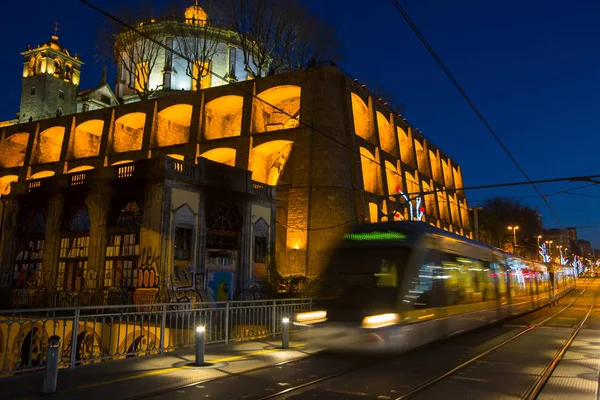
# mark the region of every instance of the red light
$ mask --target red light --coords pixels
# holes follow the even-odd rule
[[[420,213],[424,213],[425,212],[425,208],[424,207],[420,207],[419,211]]]
[[[400,185],[396,186],[396,191],[399,192],[401,191],[401,187],[399,186]]]

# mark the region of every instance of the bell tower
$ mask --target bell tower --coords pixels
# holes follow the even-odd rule
[[[75,113],[77,109],[77,95],[80,79],[80,68],[83,63],[79,60],[79,55],[71,56],[65,47],[59,44],[57,35],[58,23],[54,35],[45,43],[35,48],[28,47],[26,51],[21,53],[24,57],[21,99],[19,117],[19,122],[26,122],[32,120],[37,120]]]

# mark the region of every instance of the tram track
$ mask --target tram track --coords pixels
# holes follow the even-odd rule
[[[426,381],[398,397],[396,400],[402,400],[409,399],[419,394],[441,381],[447,378],[471,364],[497,350],[503,347],[509,343],[537,328],[546,324],[557,317],[576,303],[587,290],[587,286],[568,304],[557,312],[538,322],[531,325],[492,348],[482,352],[448,371],[444,373]],[[341,371],[307,382],[261,397],[255,400],[267,400],[281,398],[287,398],[287,396],[314,388],[324,383],[349,374],[370,368],[376,364],[384,364],[385,362],[367,364],[362,366]],[[598,289],[596,296],[600,290]],[[589,312],[593,309],[593,305]]]
[[[400,395],[396,400],[409,399],[418,395],[484,357],[494,352],[537,328],[544,326],[570,308],[577,302],[588,289],[589,282],[574,299],[558,311],[538,322],[531,324],[524,329],[491,348],[480,353],[446,372],[425,381]],[[253,397],[257,400],[266,400],[280,398],[288,398],[316,388],[323,384],[356,372],[369,369],[377,365],[383,365],[390,362],[389,358],[385,360],[365,363],[338,371],[262,396]],[[585,317],[572,333],[565,344],[552,360],[553,367],[548,366],[531,387],[531,393],[539,394],[560,360],[572,342],[592,311],[600,290],[600,287],[596,292],[592,305]],[[130,400],[150,398],[160,395],[178,391],[196,386],[223,380],[233,375],[203,380],[175,386],[130,398]],[[276,364],[257,368],[249,371],[245,371],[242,375],[273,369],[294,363],[307,357],[301,357]],[[308,358],[324,357],[320,354],[311,354]],[[529,400],[536,397],[523,397]]]

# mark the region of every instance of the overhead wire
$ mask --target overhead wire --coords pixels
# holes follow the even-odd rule
[[[230,85],[242,92],[256,99],[264,104],[285,115],[297,120],[299,124],[315,132],[320,134],[339,145],[356,154],[367,159],[381,168],[382,164],[377,161],[362,154],[352,147],[306,122],[302,121],[295,116],[279,107],[270,103],[256,94],[244,87],[239,82],[229,81]],[[87,0],[79,0],[84,4],[119,24],[125,28],[143,37],[188,62],[192,62],[191,59],[180,52],[167,46],[150,35],[142,31],[95,5]],[[431,194],[439,192],[468,190],[529,184],[535,185],[527,175],[522,171],[528,181],[527,183],[519,183],[492,185],[486,185],[477,187],[437,190],[426,192],[410,193],[411,194]],[[223,81],[227,81],[224,77],[209,69],[211,75]],[[361,218],[359,216],[351,221],[330,227],[330,229],[346,225]],[[478,113],[485,124],[495,137],[497,137],[487,122],[480,113]],[[546,182],[559,181],[561,180],[546,180],[539,183]],[[317,228],[317,230],[323,230],[328,228]],[[467,97],[469,104],[473,103]],[[419,187],[423,188],[422,184],[418,183]],[[439,58],[433,51],[434,57]],[[594,175],[593,177],[600,177],[600,175]],[[540,195],[542,193],[535,187]],[[354,187],[352,191],[358,191]],[[504,149],[506,147],[500,142]],[[296,228],[290,227],[290,229],[298,229]],[[516,162],[509,152],[512,159]],[[461,93],[465,92],[460,89]]]
[[[337,144],[356,154],[361,157],[363,157],[381,168],[383,164],[376,160],[368,157],[347,144],[328,134],[308,123],[300,120],[296,116],[273,104],[263,99],[258,95],[244,87],[239,82],[233,81],[228,81],[232,86],[244,93],[251,96],[264,104],[289,117],[297,120],[299,124],[313,131],[322,135]],[[169,47],[157,39],[104,10],[87,0],[79,0],[84,4],[119,24],[125,28],[135,33],[188,62],[194,62],[184,54],[174,49]],[[213,76],[223,81],[227,81],[226,78],[209,69],[209,73]],[[342,224],[332,226],[331,229],[348,224],[347,222]],[[422,183],[414,183],[421,188],[423,188]],[[356,192],[360,190],[351,188]],[[360,217],[355,218],[357,221]],[[321,230],[326,228],[318,228]]]
[[[422,43],[465,100],[489,132],[518,169],[535,190],[547,206],[558,222],[564,227],[566,227],[556,212],[550,204],[547,199],[525,171],[512,153],[503,142],[487,120],[480,111],[439,56],[420,31],[406,11],[397,0],[392,0],[393,4]]]

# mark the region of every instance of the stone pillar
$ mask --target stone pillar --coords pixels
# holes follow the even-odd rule
[[[15,249],[17,233],[17,217],[19,210],[19,204],[16,198],[11,196],[4,196],[0,205],[0,216],[3,216],[2,225],[2,229],[0,241],[1,256],[0,275],[0,288],[7,288],[11,286],[12,282],[13,263],[15,255],[14,253]]]
[[[57,277],[58,273],[58,262],[60,249],[61,233],[61,220],[65,203],[65,195],[61,193],[58,193],[51,196],[48,201],[48,211],[46,225],[46,231],[44,247],[43,262],[43,269],[50,274],[49,284],[51,288],[56,288]]]
[[[105,258],[107,235],[107,217],[110,209],[111,201],[111,192],[110,188],[104,187],[98,187],[91,190],[87,195],[86,202],[91,223],[89,235],[90,235],[90,241],[88,257],[88,273],[94,271],[96,277],[96,290],[102,290],[104,286]],[[91,288],[87,284],[86,289]]]
[[[142,268],[154,269],[156,274],[159,278],[159,289],[161,294],[164,294],[165,284],[165,279],[168,273],[169,257],[171,209],[171,199],[170,190],[167,190],[163,182],[159,183],[151,184],[146,185],[142,214],[142,222],[140,232],[140,255],[138,267]]]

